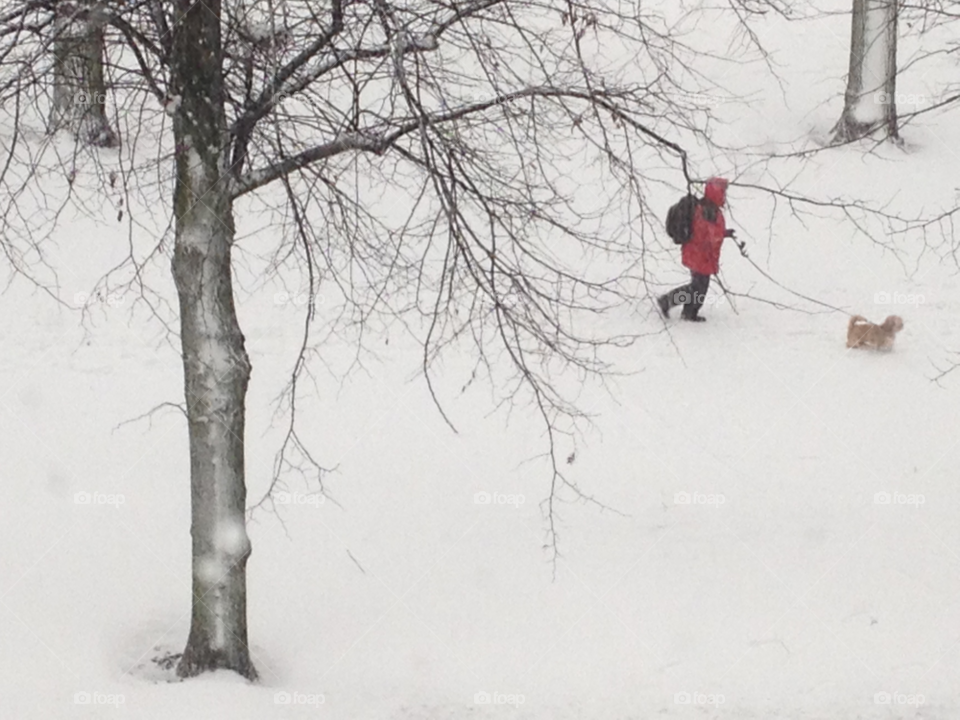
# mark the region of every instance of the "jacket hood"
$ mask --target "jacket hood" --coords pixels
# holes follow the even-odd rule
[[[713,177],[707,181],[704,194],[705,198],[711,201],[721,208],[725,203],[725,198],[728,182],[725,178]]]

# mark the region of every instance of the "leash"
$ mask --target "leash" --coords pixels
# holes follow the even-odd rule
[[[725,285],[722,281],[718,272],[714,277],[715,280],[722,290],[725,297],[736,315],[740,315],[733,300],[733,296],[727,289]]]
[[[733,239],[739,250],[742,257],[758,272],[765,278],[772,283],[783,290],[801,299],[814,304],[845,315],[850,315],[849,311],[805,295],[786,286],[771,276],[750,258],[746,250],[746,242],[737,240],[735,237]],[[720,281],[719,276],[717,276],[717,280],[726,295],[727,290]]]

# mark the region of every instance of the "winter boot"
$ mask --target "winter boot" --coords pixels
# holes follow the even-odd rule
[[[681,313],[681,319],[688,321],[695,322],[705,322],[706,318],[699,316],[699,308],[696,308],[691,311],[689,308],[691,306],[685,306],[683,311]]]
[[[671,306],[669,294],[658,297],[657,303],[662,314],[663,318],[669,318],[669,311]]]

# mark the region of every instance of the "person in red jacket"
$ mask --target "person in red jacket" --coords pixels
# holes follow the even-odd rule
[[[675,289],[660,297],[657,302],[664,317],[668,317],[670,308],[680,304],[684,306],[681,315],[682,319],[697,322],[706,320],[699,313],[709,286],[710,276],[719,272],[719,257],[724,237],[734,237],[733,230],[727,230],[721,208],[725,203],[728,180],[714,176],[707,181],[704,196],[695,208],[693,217],[691,239],[682,246],[682,262],[691,272],[691,282]]]

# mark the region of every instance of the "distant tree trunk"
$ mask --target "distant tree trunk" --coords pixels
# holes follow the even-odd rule
[[[898,140],[896,103],[897,47],[897,29],[898,7],[897,0],[853,0],[850,59],[843,113],[833,132],[836,141],[849,141],[869,135],[880,129],[891,139]]]
[[[191,630],[176,673],[183,678],[218,669],[230,669],[254,681],[257,676],[247,646],[245,565],[252,549],[245,528],[246,495],[244,461],[245,396],[251,369],[235,310],[231,278],[231,249],[234,238],[234,221],[225,147],[226,127],[223,80],[219,0],[176,0],[171,81],[175,99],[173,127],[177,151],[174,208],[176,220],[173,272],[179,298],[182,351],[190,445],[192,561],[193,589]]]
[[[54,42],[53,97],[49,125],[52,132],[67,128],[80,141],[102,147],[115,147],[120,143],[117,133],[111,129],[106,113],[106,88],[104,70],[104,58],[105,50],[103,24],[98,19],[97,9],[92,0],[81,0],[79,3],[64,2],[57,5],[55,22],[56,38]]]

